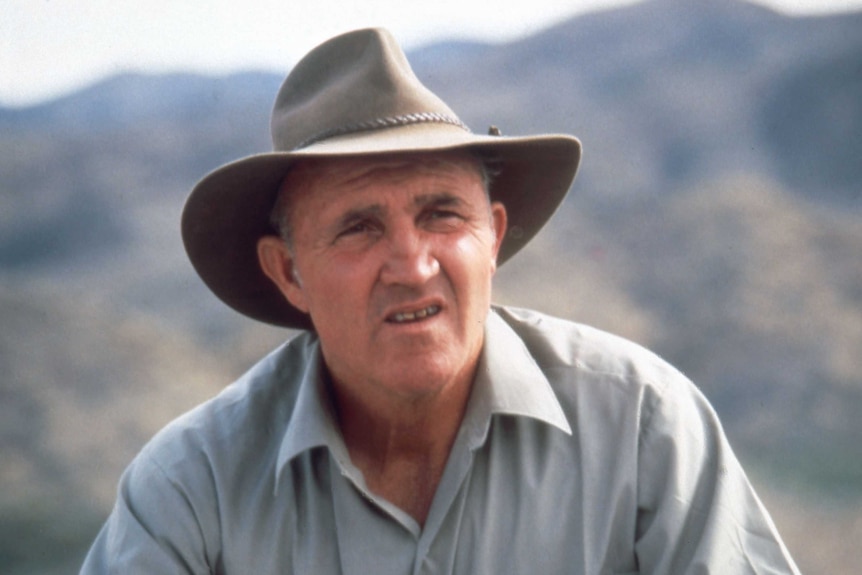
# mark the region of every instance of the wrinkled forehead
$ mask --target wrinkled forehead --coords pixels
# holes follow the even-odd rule
[[[379,177],[385,177],[391,181],[429,174],[458,177],[464,177],[481,182],[483,178],[483,168],[480,160],[468,152],[442,152],[438,153],[418,153],[328,158],[305,158],[298,161],[291,169],[283,181],[280,193],[312,193],[316,190],[338,188],[355,184],[372,182]]]

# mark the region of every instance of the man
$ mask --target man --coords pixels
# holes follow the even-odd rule
[[[184,242],[193,265],[210,288],[229,305],[254,319],[306,330],[266,358],[224,392],[167,427],[145,447],[123,476],[116,505],[85,562],[83,573],[753,573],[798,573],[729,447],[711,408],[690,382],[670,366],[638,346],[590,328],[528,311],[491,306],[491,281],[497,266],[513,255],[541,228],[568,192],[580,158],[580,143],[570,136],[509,137],[472,135],[444,103],[418,82],[393,38],[382,30],[362,30],[334,38],[312,51],[291,71],[276,100],[272,124],[275,151],[226,165],[204,178],[191,193],[183,218]]]

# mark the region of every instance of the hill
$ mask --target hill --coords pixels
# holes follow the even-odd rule
[[[112,503],[119,471],[129,462],[144,441],[175,416],[217,392],[226,383],[229,372],[223,361],[190,343],[185,336],[147,316],[111,313],[101,301],[66,296],[61,290],[16,286],[0,286],[0,360],[5,372],[0,384],[0,446],[3,454],[0,472],[0,565],[3,573],[45,572],[54,567],[74,573],[68,562],[78,562]]]

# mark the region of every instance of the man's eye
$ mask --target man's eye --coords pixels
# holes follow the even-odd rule
[[[436,221],[443,221],[456,220],[461,219],[461,215],[457,212],[450,210],[444,210],[433,210],[429,212],[427,216],[429,220]]]
[[[447,209],[435,209],[429,211],[425,217],[425,224],[429,230],[440,232],[446,232],[458,230],[464,222],[466,218],[461,212]]]

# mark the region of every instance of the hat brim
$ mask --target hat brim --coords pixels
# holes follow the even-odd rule
[[[301,158],[359,156],[384,154],[466,150],[493,161],[496,174],[491,183],[491,199],[505,204],[508,215],[508,231],[499,251],[498,266],[509,259],[533,238],[558,208],[570,188],[580,162],[581,146],[576,138],[566,135],[512,137],[475,135],[455,127],[439,126],[434,130],[418,125],[348,135],[330,139],[293,152],[274,152],[255,155],[222,166],[200,180],[189,196],[182,217],[182,235],[187,254],[201,279],[223,302],[244,315],[269,324],[298,329],[312,329],[309,317],[291,305],[259,267],[256,244],[260,238],[274,233],[270,225],[270,216],[280,184],[291,166]]]

